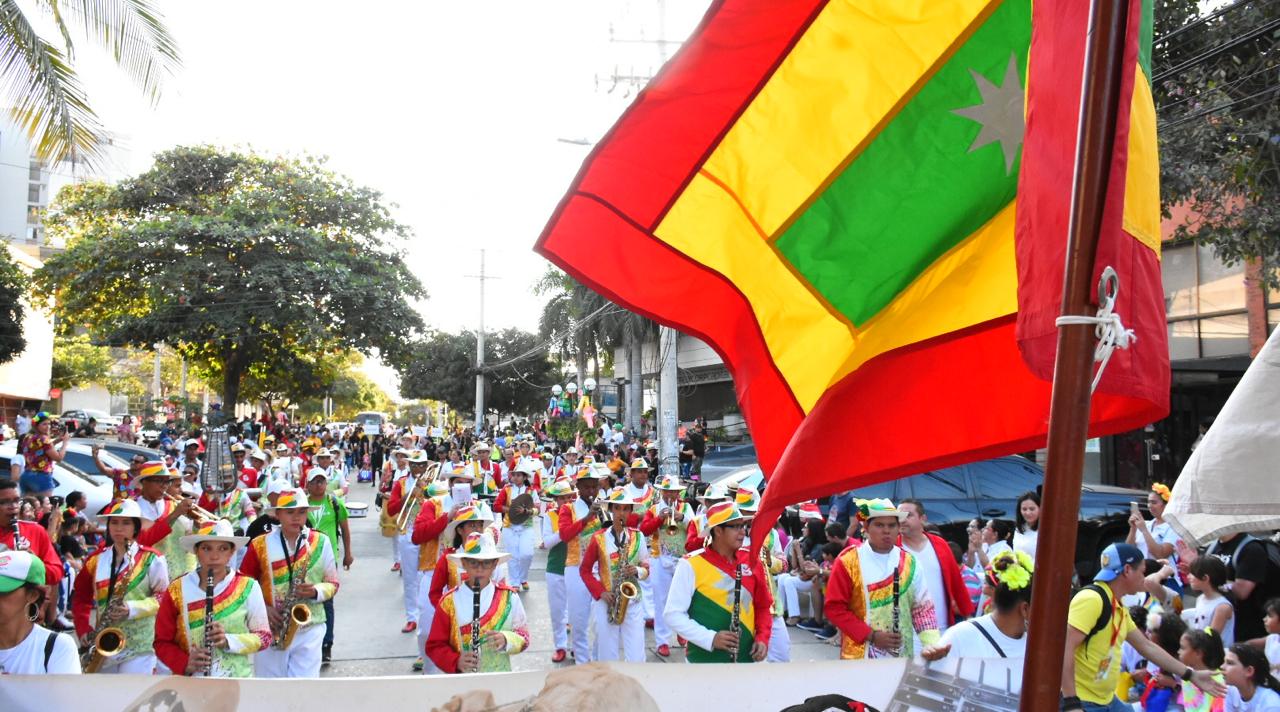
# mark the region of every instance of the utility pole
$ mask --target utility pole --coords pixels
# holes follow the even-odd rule
[[[154,350],[153,363],[152,390],[152,397],[153,401],[159,401],[162,397],[162,389],[161,366],[163,343],[157,343]]]
[[[659,357],[659,442],[661,459],[659,467],[659,475],[679,476],[679,460],[677,431],[678,423],[678,379],[677,358],[679,332],[666,326],[660,328]]]
[[[485,249],[480,249],[480,274],[468,276],[479,280],[479,327],[477,334],[476,369],[475,423],[474,428],[478,435],[484,425],[484,377],[483,373],[484,361],[484,341],[485,337],[484,320],[484,303],[485,281],[494,278],[486,275],[485,262]]]

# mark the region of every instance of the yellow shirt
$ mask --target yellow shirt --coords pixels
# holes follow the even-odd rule
[[[1112,614],[1105,626],[1074,650],[1076,694],[1081,700],[1105,706],[1115,697],[1121,661],[1121,647],[1126,637],[1135,627],[1125,606],[1118,604],[1107,583],[1097,583],[1107,596],[1106,605],[1112,608]],[[1102,614],[1104,602],[1095,590],[1081,590],[1072,599],[1067,620],[1071,627],[1087,635],[1093,628]]]

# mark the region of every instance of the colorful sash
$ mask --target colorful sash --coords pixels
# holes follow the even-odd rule
[[[503,630],[513,613],[512,598],[515,594],[514,589],[497,584],[489,607],[480,617],[481,639],[486,632]],[[457,587],[452,587],[443,595],[438,613],[445,612],[450,622],[450,639],[452,647],[461,653],[471,651],[470,642],[474,621],[458,626],[453,594]],[[511,672],[510,655],[506,650],[496,650],[488,646],[481,646],[480,672]]]
[[[695,589],[691,598],[688,614],[690,618],[711,631],[728,631],[731,624],[735,583],[732,573],[721,568],[721,561],[726,566],[733,566],[719,556],[704,549],[685,558],[694,571]],[[743,574],[739,612],[740,632],[738,658],[739,662],[752,662],[750,652],[754,642],[755,613],[751,592],[751,575],[748,571]],[[730,652],[720,650],[708,651],[691,644],[687,648],[687,659],[689,663],[732,662]],[[715,562],[707,558],[709,554],[719,560]]]

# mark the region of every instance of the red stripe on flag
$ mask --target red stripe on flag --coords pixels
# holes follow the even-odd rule
[[[581,275],[583,282],[607,298],[649,318],[669,324],[708,343],[719,354],[733,374],[738,400],[752,429],[761,466],[769,473],[804,415],[773,363],[748,301],[730,281],[657,240],[595,196],[573,196],[562,207],[554,230],[545,235],[541,248],[548,259]],[[607,285],[591,278],[591,274],[607,278]]]
[[[767,485],[752,540],[759,542],[783,507],[792,503],[910,475],[1044,446],[1051,384],[1029,373],[1015,342],[1013,315],[937,339],[889,352],[870,361],[826,392],[797,431]],[[1095,397],[1090,434],[1139,428],[1159,415],[1149,402],[1128,398],[1102,395]],[[832,447],[837,448],[840,456],[832,458]]]

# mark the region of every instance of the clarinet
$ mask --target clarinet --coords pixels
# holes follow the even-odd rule
[[[471,625],[471,631],[470,642],[471,650],[477,654],[477,667],[476,672],[479,672],[480,664],[480,644],[481,630],[480,625],[481,605],[480,601],[481,587],[474,581],[470,583],[473,593],[473,617]]]
[[[900,633],[899,577],[899,569],[896,565],[893,573],[892,590],[892,631],[896,634]],[[898,651],[894,651],[896,655]]]
[[[735,567],[733,597],[730,626],[730,633],[739,634],[740,630],[741,593],[742,589],[742,564],[737,561],[735,556]],[[735,663],[739,663],[739,657],[740,645],[735,645],[731,657],[731,662]]]
[[[204,649],[209,661],[206,671],[206,676],[212,675],[214,649],[211,640],[210,631],[214,621],[214,578],[213,571],[211,567],[206,569],[205,609],[204,632]]]

